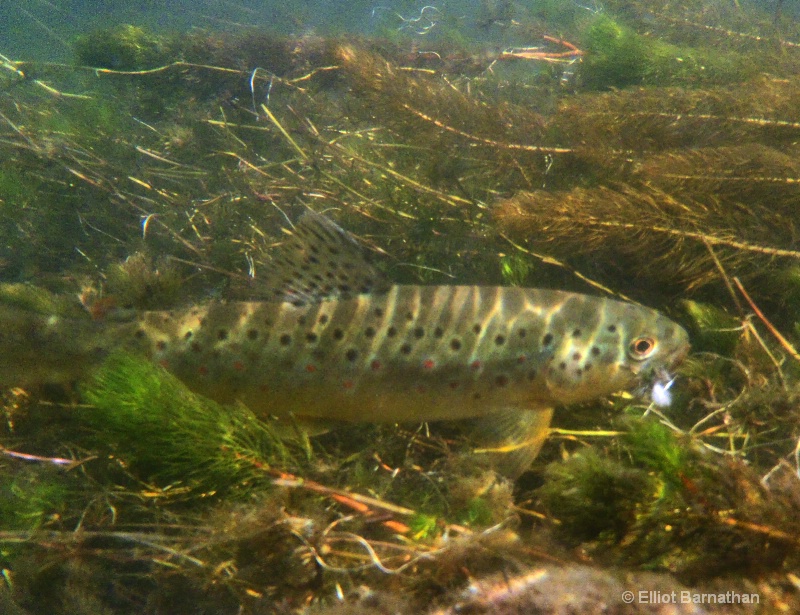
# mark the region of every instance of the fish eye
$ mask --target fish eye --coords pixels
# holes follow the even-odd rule
[[[629,346],[628,352],[630,357],[636,360],[643,360],[652,355],[656,347],[656,340],[650,337],[640,337],[633,340]]]

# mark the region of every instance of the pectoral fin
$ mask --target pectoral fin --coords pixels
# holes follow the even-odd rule
[[[511,407],[503,409],[472,422],[474,438],[481,445],[473,450],[475,454],[489,456],[492,465],[496,471],[510,478],[515,478],[529,468],[547,437],[553,412],[552,407],[524,408]]]

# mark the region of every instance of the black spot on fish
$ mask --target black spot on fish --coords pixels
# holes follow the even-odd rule
[[[335,330],[334,328],[333,336],[335,340],[342,340],[344,336],[344,332],[340,328],[336,328]]]
[[[165,341],[161,340],[159,340],[156,344],[156,346],[157,350],[161,351],[165,350],[167,345]]]
[[[318,339],[318,337],[316,333],[312,332],[307,332],[306,337],[307,342],[312,343],[316,343]]]
[[[247,331],[247,335],[248,339],[252,340],[256,340],[257,339],[259,334],[258,330],[254,329],[250,329]]]
[[[584,366],[584,371],[587,371],[591,369],[592,368],[592,364],[587,362]]]
[[[409,311],[405,315],[406,320],[410,321],[414,320],[415,316],[414,313]]]
[[[135,332],[134,337],[138,339],[143,339],[146,335],[145,331],[143,329],[139,329]]]
[[[601,350],[596,346],[593,346],[590,351],[593,356],[598,356],[601,354]]]
[[[387,331],[387,337],[391,338],[396,336],[398,330],[394,327],[389,327]]]
[[[407,355],[411,353],[411,345],[407,343],[406,343],[401,346],[400,351],[402,354]]]
[[[303,315],[298,317],[298,325],[300,326],[304,326],[306,323],[307,318]]]
[[[228,338],[228,331],[224,329],[220,329],[217,333],[217,338],[220,340],[224,340]]]
[[[312,256],[309,257],[309,262],[316,265],[320,262],[318,258],[317,257],[312,255]]]
[[[287,334],[282,334],[279,340],[282,346],[286,346],[290,345],[291,341],[291,335]]]
[[[351,291],[352,289],[350,285],[346,284],[342,284],[338,287],[341,292],[346,293]]]
[[[562,370],[565,370],[567,366],[566,362],[562,362],[559,364],[559,368]]]
[[[535,379],[537,375],[537,371],[535,370],[530,370],[528,373],[528,379],[531,381],[535,380]]]
[[[193,331],[189,330],[185,333],[184,337],[186,340],[190,339],[193,335]],[[137,331],[137,335],[138,337],[138,333]]]
[[[364,332],[365,337],[370,338],[374,337],[376,332],[376,330],[372,327],[367,327]]]
[[[444,331],[442,327],[436,327],[434,331],[434,337],[438,339],[443,337]]]
[[[413,332],[414,336],[418,339],[421,339],[424,335],[424,329],[421,327],[416,327]]]
[[[461,340],[457,338],[453,338],[450,342],[450,346],[453,351],[457,351],[460,350],[462,345]]]
[[[379,308],[375,308],[374,313],[375,317],[380,318],[382,318],[384,314],[384,313],[383,309]]]
[[[495,384],[499,387],[504,387],[504,386],[508,385],[509,379],[506,375],[501,374],[497,376],[495,380]]]
[[[524,328],[522,328],[518,330],[518,336],[521,338],[525,338],[527,334],[527,330]]]
[[[480,334],[482,329],[481,325],[476,323],[473,327],[472,329],[473,331],[476,335]]]
[[[495,339],[495,341],[496,345],[500,346],[504,344],[506,340],[504,336],[502,335],[497,335]]]
[[[553,335],[550,333],[546,333],[548,334],[545,334],[542,340],[542,345],[546,347],[550,345],[553,341]]]
[[[319,318],[319,323],[320,325],[324,325],[328,323],[329,319],[328,315],[324,314],[322,314]]]
[[[612,324],[607,327],[608,332],[613,333],[615,333],[617,330],[617,326]]]
[[[572,337],[576,337],[574,338],[580,337],[582,332],[581,329],[574,329],[572,333]]]
[[[352,362],[356,360],[358,356],[358,352],[356,349],[350,348],[352,349],[348,349],[345,355],[348,361]]]

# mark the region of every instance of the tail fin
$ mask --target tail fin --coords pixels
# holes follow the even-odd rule
[[[20,284],[0,284],[0,386],[27,386],[52,383],[67,383],[83,377],[89,369],[100,362],[114,344],[110,343],[109,327],[106,323],[93,321],[79,303],[30,285]]]

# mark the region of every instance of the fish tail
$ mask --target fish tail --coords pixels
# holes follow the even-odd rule
[[[108,323],[94,320],[78,301],[54,294],[40,288],[24,284],[0,284],[0,386],[30,386],[53,383],[64,384],[78,380],[102,360],[115,345],[111,329],[117,328]]]

